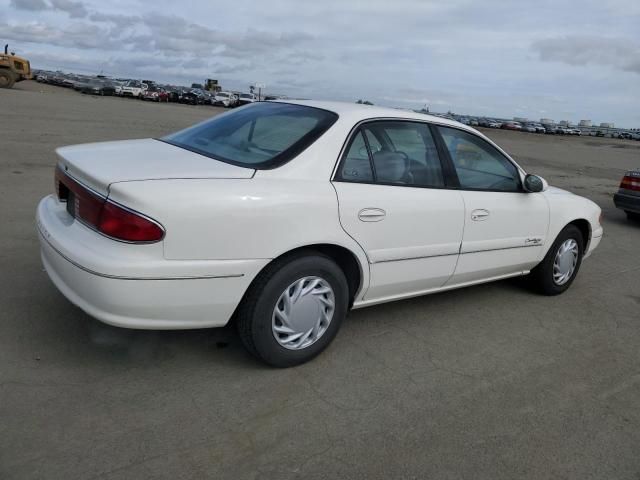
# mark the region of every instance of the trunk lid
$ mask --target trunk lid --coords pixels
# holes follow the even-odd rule
[[[256,170],[228,164],[154,139],[140,139],[86,144],[62,147],[56,150],[60,166],[66,173],[92,189],[104,195],[108,194],[109,185],[116,182],[185,178],[204,179],[251,179]]]

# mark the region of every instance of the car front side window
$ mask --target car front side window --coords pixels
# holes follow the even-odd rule
[[[455,128],[443,127],[438,127],[454,166],[462,189],[516,192],[522,190],[519,172],[516,166],[488,142],[474,135]]]

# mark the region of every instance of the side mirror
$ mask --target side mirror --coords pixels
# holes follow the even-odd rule
[[[541,177],[537,176],[538,175],[527,174],[524,179],[524,183],[523,185],[526,192],[532,193],[536,193],[545,191],[548,187],[548,183]]]

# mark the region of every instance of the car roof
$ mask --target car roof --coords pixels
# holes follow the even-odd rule
[[[337,114],[341,117],[346,117],[357,122],[364,120],[376,118],[394,118],[427,121],[444,125],[454,126],[458,128],[478,133],[476,130],[456,121],[433,115],[418,113],[411,110],[402,109],[335,101],[297,100],[286,99],[284,100],[273,100],[273,102],[293,104],[307,106],[331,111]]]

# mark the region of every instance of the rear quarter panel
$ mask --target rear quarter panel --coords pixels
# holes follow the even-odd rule
[[[115,183],[111,185],[109,198],[141,212],[160,222],[165,227],[164,256],[167,260],[258,259],[271,259],[298,247],[323,243],[345,247],[356,255],[363,270],[363,280],[368,280],[368,269],[365,255],[359,246],[340,226],[336,193],[328,181],[279,180],[254,178],[250,179],[183,179],[138,181]]]

